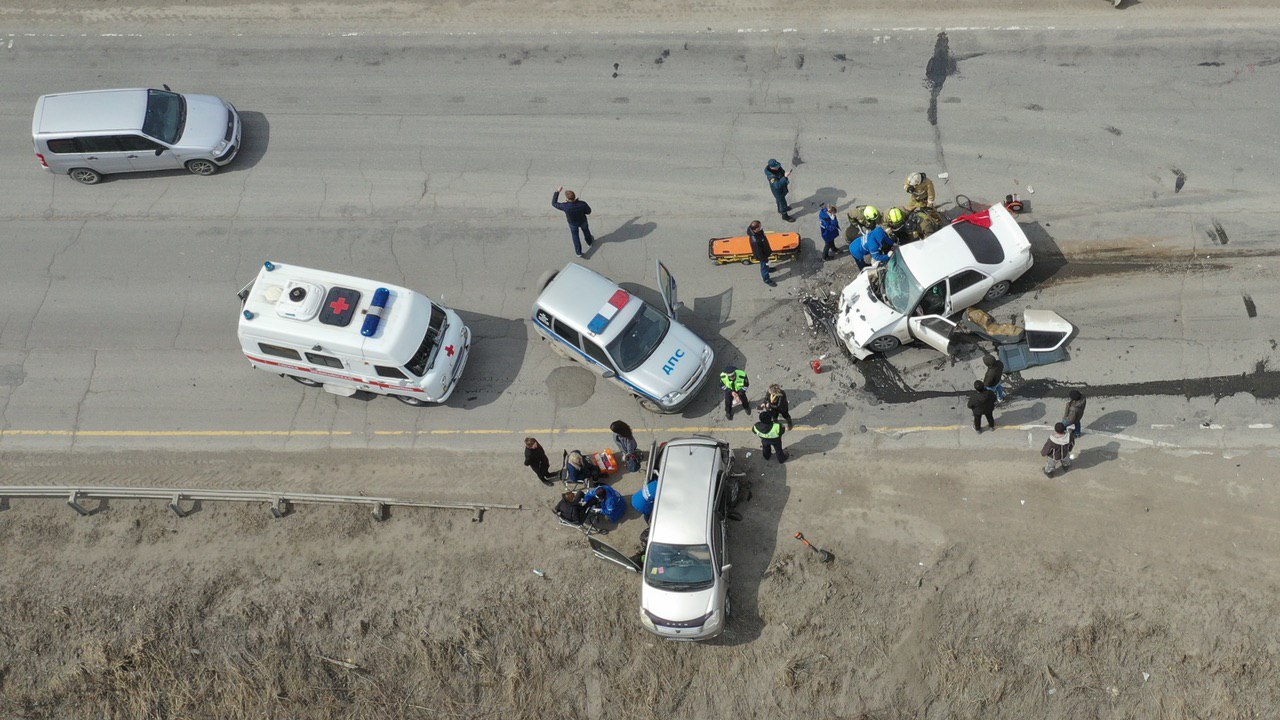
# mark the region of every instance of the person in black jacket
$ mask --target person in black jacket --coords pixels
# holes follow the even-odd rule
[[[986,369],[983,379],[983,383],[986,388],[995,393],[997,402],[1002,402],[1005,398],[1005,391],[1002,384],[1004,369],[1003,363],[995,357],[990,355],[984,355],[983,359]]]
[[[768,264],[768,260],[772,252],[767,238],[760,221],[756,220],[750,223],[747,229],[747,233],[753,257],[759,262],[761,275],[765,285],[776,286],[776,282],[770,279],[769,274],[771,270]]]
[[[549,459],[545,451],[534,437],[525,437],[524,465],[530,468],[544,485],[552,485],[553,476],[549,469]]]
[[[577,257],[583,257],[582,248],[580,242],[580,232],[589,248],[593,245],[594,238],[590,230],[587,216],[591,214],[591,208],[585,201],[579,200],[573,191],[565,191],[561,185],[553,194],[552,205],[555,209],[564,212],[571,232],[571,236]],[[567,202],[559,202],[559,194],[564,191]]]
[[[577,526],[581,525],[587,520],[587,509],[584,505],[584,494],[580,492],[566,491],[554,509],[554,513],[565,522]]]
[[[975,432],[982,433],[981,420],[985,415],[991,429],[996,427],[993,416],[996,400],[996,395],[985,387],[982,381],[976,379],[973,386],[973,391],[970,395],[967,404],[973,415],[973,423]]]
[[[768,387],[766,397],[757,410],[764,412],[769,412],[776,418],[785,419],[788,431],[793,428],[793,422],[789,410],[789,403],[786,394],[778,384],[772,384]]]

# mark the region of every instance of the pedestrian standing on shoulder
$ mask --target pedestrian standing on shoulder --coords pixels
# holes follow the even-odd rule
[[[1078,390],[1071,390],[1069,394],[1069,398],[1064,411],[1063,424],[1072,426],[1072,431],[1073,437],[1079,437],[1082,433],[1081,424],[1087,401],[1084,395]]]
[[[720,376],[724,397],[726,420],[733,420],[733,404],[735,397],[740,403],[744,411],[750,412],[750,406],[747,398],[746,389],[749,385],[749,380],[746,372],[731,365],[725,367]]]
[[[619,419],[610,424],[610,430],[613,434],[615,443],[623,457],[628,472],[637,472],[640,468],[640,462],[638,448],[638,443],[629,425]]]
[[[973,390],[970,394],[967,404],[972,413],[974,430],[978,433],[982,433],[981,419],[985,416],[991,429],[996,427],[993,416],[996,400],[995,393],[987,389],[981,381],[974,381]]]
[[[789,179],[791,172],[784,169],[777,159],[770,159],[765,169],[765,174],[772,194],[776,203],[777,210],[784,221],[793,222],[794,218],[789,215],[790,207],[786,198],[789,191]]]
[[[561,185],[553,194],[552,205],[555,209],[564,212],[569,226],[575,253],[578,257],[584,257],[580,241],[580,233],[588,248],[593,245],[594,238],[590,230],[587,216],[591,215],[591,207],[585,201],[578,199],[573,191],[565,191]],[[559,202],[559,196],[563,191],[567,202]]]
[[[747,229],[747,234],[753,257],[759,262],[761,275],[764,283],[770,286],[776,286],[776,282],[770,278],[771,269],[768,262],[772,252],[768,239],[760,221],[756,220],[750,223]]]
[[[983,359],[986,369],[983,380],[983,385],[989,390],[995,393],[997,402],[1003,402],[1005,398],[1005,392],[1002,382],[1004,371],[1004,366],[1002,362],[992,355],[984,355]]]
[[[760,413],[758,422],[753,425],[752,431],[761,441],[763,459],[767,461],[771,458],[773,452],[777,453],[779,465],[785,463],[787,456],[783,449],[781,438],[784,432],[783,426],[778,422],[773,414],[767,411]]]
[[[544,485],[552,485],[552,477],[549,468],[549,460],[545,451],[536,439],[532,437],[525,437],[524,465],[530,468]]]
[[[1052,432],[1042,448],[1041,455],[1047,459],[1044,469],[1045,476],[1052,476],[1053,472],[1060,466],[1064,471],[1069,470],[1072,458],[1071,454],[1074,447],[1074,438],[1069,432],[1066,424],[1060,422],[1055,424]]]
[[[834,241],[840,236],[840,228],[837,211],[834,205],[827,204],[822,206],[819,214],[820,234],[824,244],[822,256],[824,261],[834,259],[838,256]]]
[[[767,395],[758,410],[765,412],[769,412],[776,418],[785,419],[787,430],[793,429],[793,422],[789,412],[789,403],[786,394],[778,384],[771,384],[767,390]]]

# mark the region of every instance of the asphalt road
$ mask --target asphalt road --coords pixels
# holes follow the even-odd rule
[[[573,259],[564,220],[548,203],[560,183],[588,199],[599,244],[586,263],[619,281],[653,287],[653,261],[665,260],[681,284],[685,320],[763,386],[777,380],[790,390],[798,419],[831,446],[849,442],[955,445],[966,432],[963,402],[947,396],[972,382],[976,361],[946,362],[930,349],[906,348],[867,375],[833,354],[817,377],[796,296],[803,287],[839,290],[849,270],[815,260],[816,201],[889,204],[902,199],[901,179],[914,169],[948,177],[938,194],[992,201],[1017,190],[1032,208],[1022,220],[1037,249],[1038,267],[995,312],[1052,308],[1079,327],[1068,362],[1027,371],[1006,425],[1053,423],[1067,384],[1091,389],[1093,428],[1130,442],[1195,448],[1274,445],[1278,312],[1274,173],[1280,154],[1274,110],[1280,94],[1277,24],[1185,30],[1128,22],[1122,27],[1033,25],[980,29],[919,28],[641,34],[456,35],[384,32],[275,35],[268,24],[239,33],[21,34],[0,47],[0,167],[3,324],[0,328],[1,449],[128,447],[514,447],[519,435],[603,428],[618,416],[659,434],[693,428],[746,429],[723,421],[711,386],[682,416],[648,416],[622,393],[548,352],[526,321],[539,277]],[[268,258],[407,284],[459,310],[478,337],[461,388],[445,407],[415,409],[388,399],[341,399],[247,367],[235,339],[238,291]],[[245,115],[245,146],[237,162],[214,178],[174,174],[117,177],[92,188],[42,171],[33,159],[29,131],[33,101],[43,92],[161,84],[226,97]],[[711,266],[705,255],[707,238],[739,233],[751,218],[778,228],[761,168],[772,157],[795,166],[793,197],[805,203],[796,223],[811,251],[770,290],[751,268]],[[996,435],[1021,446],[1025,432]]]

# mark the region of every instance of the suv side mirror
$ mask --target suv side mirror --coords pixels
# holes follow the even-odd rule
[[[721,567],[721,574],[726,573],[733,568],[732,564],[727,564]]]
[[[155,154],[157,156],[159,156],[163,154],[165,150],[166,149],[162,147],[156,149]]]
[[[606,379],[610,379],[616,376],[616,372],[609,369],[605,369],[602,374],[602,377]]]

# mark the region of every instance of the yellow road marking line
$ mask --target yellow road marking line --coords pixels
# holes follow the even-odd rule
[[[367,433],[346,430],[69,430],[8,429],[0,431],[0,437],[90,437],[113,438],[238,438],[271,437],[358,437]],[[508,436],[541,435],[612,434],[608,428],[544,428],[518,429],[443,429],[421,430],[376,430],[369,433],[375,436],[391,437],[477,435]],[[651,432],[670,433],[750,433],[752,428],[748,426],[693,426],[654,428]],[[883,434],[903,434],[919,432],[955,431],[969,427],[957,424],[933,426],[869,427],[868,431]],[[801,426],[793,427],[792,432],[814,432],[839,430],[834,426]],[[1042,427],[1037,425],[1019,425],[1015,426],[999,426],[996,430],[1024,430]]]

